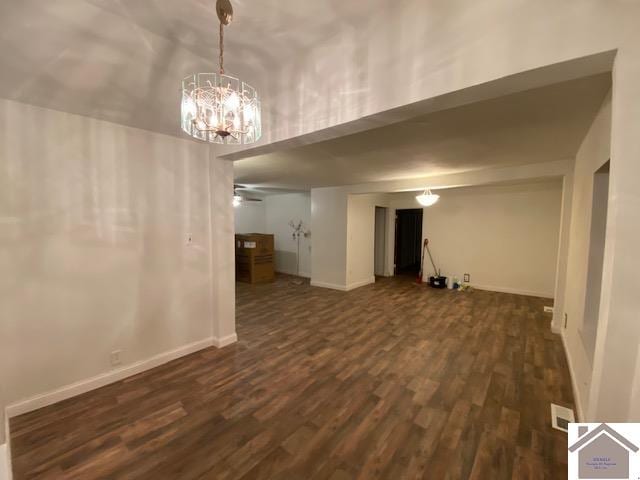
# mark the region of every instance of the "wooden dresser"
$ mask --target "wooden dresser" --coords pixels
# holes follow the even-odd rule
[[[271,282],[275,280],[274,267],[274,238],[273,234],[262,234],[252,233],[250,234],[236,234],[235,239],[236,280],[251,283]]]

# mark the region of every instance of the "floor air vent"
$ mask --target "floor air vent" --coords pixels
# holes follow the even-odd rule
[[[564,432],[568,432],[568,424],[575,422],[574,412],[571,409],[554,404],[551,404],[551,411],[552,427],[556,429]]]

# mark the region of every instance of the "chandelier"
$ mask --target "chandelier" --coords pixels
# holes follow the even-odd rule
[[[421,195],[416,196],[416,200],[423,206],[428,207],[434,205],[439,199],[439,195],[432,193],[430,189],[426,188]]]
[[[219,73],[197,73],[185,77],[182,82],[181,127],[184,132],[197,139],[213,143],[228,144],[252,144],[261,138],[261,107],[257,91],[251,86],[234,77],[224,74],[224,26],[230,24],[233,14],[233,9],[229,0],[217,0],[216,11],[220,22],[219,31]]]

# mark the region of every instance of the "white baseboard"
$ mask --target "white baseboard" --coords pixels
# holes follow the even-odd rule
[[[348,291],[364,286],[374,283],[375,283],[375,276],[373,276],[369,278],[358,282],[354,282],[346,286],[346,291]]]
[[[212,346],[220,347],[225,346],[237,340],[237,336],[234,334],[218,339],[211,337],[156,355],[152,357],[81,381],[11,404],[6,407],[6,418],[17,416],[73,397],[121,380],[169,362],[181,357]]]
[[[310,284],[311,286],[332,289],[342,291],[349,291],[375,282],[375,276],[370,278],[359,282],[355,282],[347,285],[341,284],[335,284],[324,282],[311,280]]]
[[[218,348],[222,348],[229,345],[234,343],[237,342],[238,338],[236,333],[220,338],[214,338],[213,341],[213,345]]]
[[[0,480],[10,480],[12,477],[10,469],[10,465],[9,452],[6,444],[0,444]]]
[[[326,288],[331,289],[342,291],[346,291],[346,285],[336,284],[329,283],[325,282],[311,280],[310,285],[314,287]]]
[[[581,423],[585,421],[583,413],[581,398],[580,399],[578,387],[576,381],[576,376],[568,346],[567,345],[564,331],[562,329],[560,333],[568,366],[572,384],[573,395],[576,408],[576,418],[578,423]]]
[[[9,418],[5,408],[4,423],[2,426],[4,429],[6,443],[0,446],[0,480],[12,480],[13,476],[12,468],[11,447],[11,442],[9,428]]]
[[[547,298],[553,298],[553,293],[544,292],[540,292],[522,289],[506,287],[492,286],[488,285],[470,284],[475,289],[497,292],[522,295],[538,297]]]
[[[295,271],[291,271],[280,268],[275,270],[276,273],[280,273],[290,275],[296,276],[296,272]],[[309,272],[301,271],[298,276],[304,278],[311,278],[311,274]]]

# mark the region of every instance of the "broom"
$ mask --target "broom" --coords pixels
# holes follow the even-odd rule
[[[435,264],[428,246],[429,241],[426,237],[423,244],[423,250],[422,255],[421,266],[419,274],[417,279],[417,283],[422,283],[423,279],[423,275],[424,255],[426,249],[432,265],[434,270],[434,276],[440,277],[440,273]]]
[[[427,239],[425,239],[425,246],[431,262],[432,266],[434,270],[434,276],[440,278],[441,276],[440,270],[437,268],[435,264],[429,248],[427,243],[429,243]]]
[[[428,243],[428,239],[425,238],[424,242],[423,243],[422,256],[421,261],[420,268],[416,281],[419,284],[421,284],[423,280],[423,273],[424,257],[425,251],[427,248]]]

